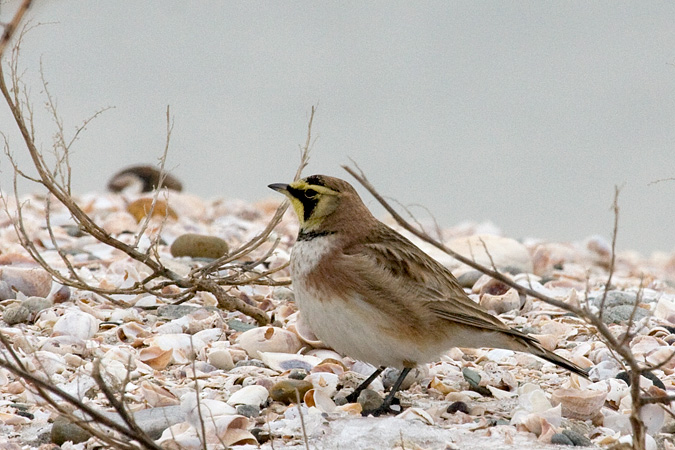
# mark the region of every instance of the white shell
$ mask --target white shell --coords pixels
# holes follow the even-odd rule
[[[69,311],[59,318],[54,325],[52,333],[52,336],[69,335],[85,340],[89,339],[95,335],[99,327],[99,320],[90,314],[80,311]]]
[[[234,363],[232,355],[228,349],[224,348],[211,348],[207,353],[208,362],[218,369],[226,370],[230,370],[234,367]]]
[[[562,409],[562,416],[569,418],[583,420],[590,420],[598,414],[604,403],[607,396],[607,392],[598,390],[588,389],[557,389],[552,393],[551,402],[555,405],[561,405]]]
[[[306,370],[308,372],[310,371],[323,360],[313,356],[290,353],[266,352],[259,352],[260,358],[266,366],[279,372],[283,372],[297,368]]]
[[[287,330],[277,327],[268,326],[264,327],[259,327],[246,331],[239,336],[236,343],[247,352],[250,357],[260,359],[260,352],[296,353],[301,349],[302,345],[296,334]]]
[[[258,385],[250,385],[242,388],[231,395],[227,402],[230,406],[245,405],[249,405],[260,406],[264,404],[269,396],[269,392],[265,387]]]

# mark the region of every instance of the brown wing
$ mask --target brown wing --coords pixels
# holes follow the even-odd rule
[[[364,285],[377,286],[387,286],[387,290],[393,290],[398,293],[405,292],[407,301],[416,307],[420,306],[436,317],[473,327],[507,333],[516,337],[532,340],[529,336],[511,329],[468,297],[450,271],[430,257],[407,239],[383,224],[379,224],[375,231],[368,236],[364,243],[345,248],[345,254],[355,259],[354,264],[362,266],[362,270],[356,270]]]

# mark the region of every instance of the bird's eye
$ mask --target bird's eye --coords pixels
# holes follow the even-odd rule
[[[312,199],[317,197],[319,193],[315,190],[311,189],[309,189],[305,191],[305,197],[309,199]]]

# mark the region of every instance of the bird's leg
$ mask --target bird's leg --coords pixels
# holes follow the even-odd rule
[[[355,403],[358,399],[359,394],[365,389],[381,374],[385,367],[379,367],[362,383],[350,394],[346,398],[349,403]]]
[[[397,414],[399,412],[391,410],[391,405],[395,395],[403,381],[412,369],[413,368],[404,368],[394,384],[391,389],[390,393],[386,397],[380,407],[373,411],[368,411],[367,413],[377,416],[384,414],[391,413]]]

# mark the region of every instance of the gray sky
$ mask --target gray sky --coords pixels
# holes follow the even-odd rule
[[[89,126],[73,155],[74,189],[79,192],[101,190],[111,173],[129,164],[155,162],[165,143],[165,107],[170,104],[175,123],[168,163],[189,191],[208,198],[233,197],[253,201],[274,195],[265,185],[289,180],[295,172],[311,106],[319,103],[313,131],[317,139],[306,175],[318,173],[350,178],[339,166],[354,158],[381,192],[406,204],[418,203],[427,206],[445,227],[467,220],[491,220],[510,237],[539,237],[556,241],[580,240],[593,233],[610,237],[613,218],[610,208],[615,185],[622,185],[619,248],[646,251],[675,249],[675,181],[651,182],[675,176],[675,2],[498,2],[416,1],[330,2],[111,1],[35,1],[29,15],[36,22],[52,22],[29,33],[23,45],[22,64],[38,113],[37,124],[47,150],[53,127],[43,113],[39,68],[40,61],[68,131],[101,107],[115,106]],[[4,103],[0,107],[0,130],[9,134],[15,155],[27,162]],[[6,21],[18,3],[14,0],[0,5],[0,20]],[[6,190],[11,173],[4,158],[0,161],[1,185]]]

